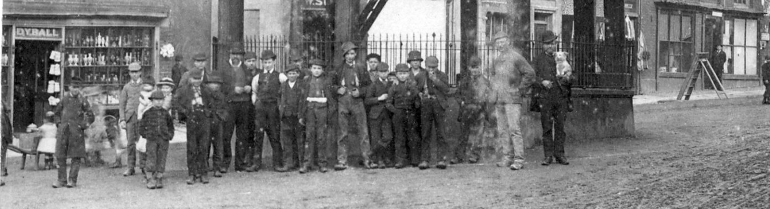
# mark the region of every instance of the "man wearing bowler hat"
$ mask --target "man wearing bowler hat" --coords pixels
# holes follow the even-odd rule
[[[126,84],[125,84],[119,95],[119,105],[120,127],[126,129],[127,138],[128,144],[126,148],[128,152],[127,155],[128,169],[122,174],[125,176],[135,175],[134,167],[136,166],[136,143],[139,139],[138,124],[138,108],[140,101],[140,93],[143,82],[141,67],[138,63],[132,63],[128,66],[130,81]]]
[[[223,121],[223,159],[221,167],[217,168],[220,173],[226,173],[233,158],[232,141],[233,131],[235,128],[236,142],[236,146],[238,146],[238,141],[245,141],[254,135],[249,133],[252,131],[250,124],[254,124],[249,116],[253,110],[253,106],[250,102],[251,95],[250,82],[250,75],[247,71],[242,60],[245,56],[245,52],[240,45],[236,45],[231,50],[231,54],[229,62],[230,66],[230,70],[224,70],[221,74],[224,82],[221,87],[221,91],[225,96],[225,105],[230,117]],[[238,164],[240,160],[236,160],[236,172],[245,169]]]
[[[407,63],[409,64],[409,79],[406,81],[411,83],[411,85],[417,86],[415,78],[418,75],[424,73],[426,71],[421,65],[424,60],[421,56],[421,51],[413,50],[408,53]],[[408,144],[407,149],[409,156],[409,162],[413,167],[417,167],[420,162],[419,156],[421,156],[420,151],[421,153],[420,143],[415,143],[413,144]],[[421,134],[421,117],[420,108],[416,108],[415,111],[416,116],[416,120],[418,125],[416,128],[418,134]],[[417,156],[419,157],[413,160],[412,156]]]
[[[502,138],[502,142],[503,160],[496,165],[503,167],[508,167],[513,170],[518,170],[523,168],[524,158],[524,143],[521,131],[520,119],[521,117],[521,105],[523,100],[521,95],[527,92],[528,88],[532,83],[535,75],[534,71],[527,61],[527,60],[514,50],[506,33],[500,30],[492,39],[494,45],[499,54],[493,61],[490,71],[490,85],[492,90],[491,103],[495,105],[494,109],[497,122],[498,130]]]
[[[280,130],[280,118],[278,106],[281,96],[280,91],[282,83],[287,80],[287,77],[277,69],[275,61],[277,57],[273,51],[269,50],[264,50],[261,55],[261,59],[264,69],[252,79],[251,83],[252,93],[251,99],[255,106],[255,116],[256,132],[252,165],[246,170],[251,171],[256,171],[261,168],[263,139],[266,134],[273,152],[272,161],[273,169],[280,172],[285,172],[282,161],[283,151],[279,138]]]
[[[344,53],[344,63],[337,67],[336,71],[337,75],[333,84],[338,97],[338,121],[340,134],[337,139],[338,156],[338,162],[335,166],[335,170],[345,170],[347,167],[347,160],[348,154],[347,140],[351,134],[349,132],[350,126],[354,126],[357,130],[358,139],[356,140],[360,145],[361,150],[364,160],[364,165],[367,169],[372,167],[370,159],[371,155],[367,123],[366,113],[364,105],[364,99],[366,91],[371,84],[371,80],[364,64],[356,61],[357,54],[356,51],[357,47],[351,42],[345,42],[341,47]]]

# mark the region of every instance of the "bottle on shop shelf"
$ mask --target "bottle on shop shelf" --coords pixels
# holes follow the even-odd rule
[[[126,54],[124,58],[124,62],[126,62],[123,64],[127,65],[131,63],[132,62],[131,58],[132,59],[131,53],[127,52],[126,53]]]
[[[112,78],[112,82],[118,82],[119,80],[118,79],[118,75],[116,74],[114,74]]]
[[[97,65],[103,66],[106,65],[106,61],[105,60],[106,56],[104,54],[100,54],[98,57]]]
[[[5,52],[2,57],[2,65],[4,66],[8,65],[8,60],[9,58],[7,54]]]
[[[93,65],[93,58],[91,53],[88,53],[87,57],[85,59],[85,64],[86,66],[90,66]]]
[[[123,45],[123,39],[122,35],[119,35],[117,38],[117,45],[118,47],[122,47]]]
[[[102,37],[100,33],[99,32],[96,38],[96,47],[101,47],[103,46]]]
[[[145,51],[143,54],[142,60],[143,65],[150,65],[149,52]]]
[[[72,60],[73,64],[71,65],[75,66],[78,66],[79,64],[80,58],[79,60],[79,56],[80,55],[76,54],[74,55],[73,56],[73,62]]]
[[[143,45],[144,47],[148,47],[150,43],[150,38],[148,33],[147,32],[146,30],[143,37]]]

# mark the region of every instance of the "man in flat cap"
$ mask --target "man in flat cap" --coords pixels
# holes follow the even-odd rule
[[[305,173],[310,169],[312,162],[317,162],[319,168],[319,172],[325,173],[327,170],[327,164],[329,153],[328,145],[331,140],[328,136],[327,132],[331,131],[328,125],[331,111],[332,109],[336,109],[336,103],[332,86],[332,78],[324,70],[326,63],[319,59],[314,59],[309,62],[311,72],[310,76],[304,79],[305,87],[305,112],[306,136],[304,146],[304,155],[303,162],[298,172]],[[317,156],[317,160],[313,160],[313,156]]]
[[[493,38],[493,43],[499,54],[493,61],[490,71],[490,85],[494,95],[492,95],[495,106],[495,113],[498,129],[498,133],[501,133],[502,137],[503,160],[496,165],[508,167],[513,170],[518,170],[523,168],[524,158],[524,144],[521,132],[520,117],[521,119],[522,94],[526,93],[534,78],[535,74],[533,69],[524,57],[514,50],[506,33],[500,30]]]
[[[261,55],[262,64],[264,68],[252,80],[252,101],[255,106],[255,116],[256,132],[252,165],[247,169],[251,171],[256,171],[260,169],[262,164],[262,147],[265,134],[266,134],[271,146],[273,153],[272,159],[273,163],[273,169],[280,172],[287,171],[281,169],[283,164],[282,162],[283,150],[279,139],[280,131],[280,118],[278,106],[281,96],[280,92],[281,84],[288,79],[283,73],[276,69],[276,61],[277,56],[272,50],[264,50]]]
[[[392,87],[388,90],[388,97],[386,103],[386,108],[393,113],[392,118],[393,127],[395,139],[394,141],[395,159],[395,168],[400,169],[405,167],[409,163],[406,158],[417,159],[421,158],[414,152],[408,153],[407,148],[407,144],[411,147],[417,147],[420,142],[420,137],[417,131],[418,125],[416,111],[420,105],[419,91],[413,82],[407,82],[411,73],[408,65],[404,63],[396,64],[395,70],[398,82],[394,83]]]
[[[235,121],[235,125],[234,125],[236,136],[234,155],[234,167],[236,172],[245,172],[251,165],[253,156],[255,127],[255,111],[253,103],[248,103],[247,107],[243,107],[242,104],[236,104],[238,108],[231,107],[231,116]],[[245,52],[243,57],[244,61],[244,69],[243,67],[244,78],[246,82],[242,89],[243,94],[247,94],[250,99],[246,102],[251,102],[252,89],[251,82],[255,75],[263,70],[257,68],[258,58],[255,52]],[[227,132],[225,136],[228,137],[232,137],[232,133]]]
[[[193,58],[193,69],[197,69],[197,73],[201,74],[202,80],[204,83],[207,79],[207,74],[208,74],[214,71],[210,69],[205,68],[208,66],[207,61],[207,56],[203,53],[197,53]],[[179,86],[187,86],[189,82],[193,70],[192,70],[185,72],[180,79]]]
[[[389,96],[388,94],[391,84],[387,78],[389,71],[389,67],[387,63],[382,62],[378,62],[375,68],[377,75],[374,79],[368,91],[365,99],[365,103],[368,107],[368,122],[373,153],[373,160],[375,160],[378,167],[382,169],[386,167],[386,161],[390,162],[392,154],[387,152],[393,137],[391,115],[392,113],[384,107]]]
[[[372,168],[371,155],[366,114],[364,103],[364,99],[366,91],[371,84],[371,80],[364,64],[356,61],[357,53],[356,51],[357,47],[351,42],[345,42],[341,47],[344,53],[344,61],[336,70],[337,75],[333,85],[338,96],[338,122],[340,134],[337,139],[338,157],[338,162],[335,166],[335,170],[345,170],[347,167],[347,162],[348,152],[347,147],[350,125],[357,129],[358,139],[354,141],[359,143],[364,160],[364,166],[367,168]]]
[[[189,71],[190,75],[189,84],[180,87],[174,96],[172,104],[177,109],[187,115],[186,127],[187,133],[187,162],[189,179],[186,184],[191,185],[197,182],[208,183],[207,171],[208,172],[206,158],[209,152],[209,144],[210,137],[209,133],[210,123],[209,117],[212,113],[212,95],[209,90],[201,86],[203,75],[202,69],[198,68]]]
[[[143,82],[142,77],[142,68],[139,63],[131,63],[128,67],[130,80],[122,89],[119,95],[119,105],[120,127],[126,129],[127,137],[127,162],[128,167],[123,174],[125,176],[135,175],[136,158],[137,156],[136,147],[136,143],[139,139],[138,124],[139,119],[138,114],[138,109],[141,95],[140,94]]]
[[[438,70],[439,60],[434,56],[428,56],[425,62],[427,68],[426,71],[415,76],[417,86],[420,91],[421,99],[420,118],[422,135],[420,146],[421,163],[417,166],[421,169],[425,169],[429,168],[430,156],[431,158],[430,144],[434,130],[436,135],[438,164],[435,166],[440,169],[447,169],[447,156],[448,146],[443,133],[445,121],[444,114],[449,105],[446,99],[449,89],[448,80],[448,76],[444,73]]]

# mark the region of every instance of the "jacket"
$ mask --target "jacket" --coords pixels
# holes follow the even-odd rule
[[[328,107],[330,111],[332,110],[336,111],[337,103],[335,99],[336,89],[333,89],[332,84],[332,77],[325,72],[316,78],[312,76],[312,74],[304,78],[303,80],[305,92],[305,98],[309,98],[319,93],[328,100],[326,103],[316,103],[306,102],[304,106],[306,111],[310,108],[317,107],[321,106]],[[322,88],[321,92],[313,92],[312,85],[313,79],[320,79],[321,84]]]
[[[422,72],[415,76],[417,87],[420,93],[425,97],[426,89],[430,96],[435,96],[439,103],[443,109],[447,109],[449,104],[446,100],[449,89],[448,80],[448,76],[444,73],[436,69],[434,72],[437,79],[435,81],[429,78],[429,71]]]
[[[172,106],[179,111],[189,116],[189,112],[193,110],[192,100],[194,99],[194,91],[191,85],[183,86],[173,95]],[[210,91],[205,87],[201,86],[201,96],[203,103],[202,108],[205,114],[209,117],[212,113],[212,95]]]
[[[388,91],[389,97],[387,100],[386,107],[388,109],[392,112],[396,112],[398,108],[399,109],[404,109],[411,110],[417,108],[419,108],[420,104],[419,97],[419,92],[416,86],[415,86],[410,82],[398,82],[400,83],[391,86]]]
[[[389,88],[390,90],[391,85],[388,81],[382,82],[378,79],[375,79],[370,86],[364,101],[365,105],[369,106],[368,115],[369,118],[374,119],[379,118],[381,114],[388,114],[389,110],[386,109],[385,104],[387,103],[387,99],[379,102],[378,97],[384,94],[388,94]]]
[[[251,92],[246,92],[236,93],[235,90],[236,87],[242,88],[247,85],[250,85],[251,79],[248,75],[252,74],[246,72],[245,66],[241,65],[232,65],[231,68],[223,71],[222,75],[224,82],[222,86],[222,90],[226,98],[225,97],[226,102],[239,102],[250,101],[251,96]]]
[[[509,46],[506,50],[503,50],[500,55],[493,60],[492,67],[490,70],[490,80],[491,88],[495,91],[492,100],[499,104],[518,104],[522,103],[522,94],[527,92],[535,76],[535,72],[525,58]],[[555,71],[555,64],[553,64],[553,68]]]
[[[87,100],[81,95],[77,96],[73,96],[69,93],[63,93],[61,102],[57,106],[54,112],[60,119],[60,124],[57,133],[57,139],[55,156],[58,158],[66,158],[85,157],[86,155],[85,140],[85,135],[84,131],[90,123],[94,122],[94,115]]]
[[[766,62],[762,64],[761,69],[763,84],[766,85],[770,85],[770,62],[766,61]]]
[[[573,78],[571,77],[569,78],[557,77],[556,63],[553,55],[549,55],[545,53],[542,53],[535,57],[534,62],[534,66],[537,71],[536,76],[536,91],[540,97],[551,98],[565,98],[569,97],[569,89],[571,85]],[[549,89],[542,85],[542,80],[548,80],[552,82],[552,88]]]
[[[136,83],[130,81],[124,85],[120,92],[119,97],[119,113],[120,119],[126,121],[137,114],[139,104],[141,87],[143,82],[140,80]]]
[[[358,62],[354,63],[352,66],[344,62],[336,68],[333,78],[333,82],[332,86],[335,92],[335,95],[340,96],[337,92],[338,89],[342,87],[347,87],[350,92],[351,88],[357,88],[359,91],[359,96],[358,98],[362,99],[365,97],[367,89],[372,82],[370,78],[369,74],[366,70],[366,66]],[[344,79],[347,77],[352,77],[351,75],[346,73],[354,73],[358,79],[357,83],[354,79]],[[342,85],[344,81],[344,85]]]
[[[141,136],[145,138],[149,141],[162,140],[171,141],[174,135],[173,119],[170,114],[167,110],[161,107],[153,106],[144,113],[143,118],[139,123],[139,132]]]
[[[306,95],[306,91],[304,85],[306,85],[303,80],[298,79],[294,84],[294,88],[290,87],[289,82],[284,82],[281,86],[281,99],[279,103],[279,112],[282,117],[296,116],[300,118],[304,118]]]

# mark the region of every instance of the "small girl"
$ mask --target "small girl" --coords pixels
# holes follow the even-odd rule
[[[42,138],[38,144],[37,151],[45,154],[44,167],[45,170],[52,169],[54,168],[53,159],[53,153],[55,153],[56,137],[57,131],[57,127],[55,123],[53,123],[54,112],[48,111],[44,119],[44,123],[38,129],[42,135]]]

